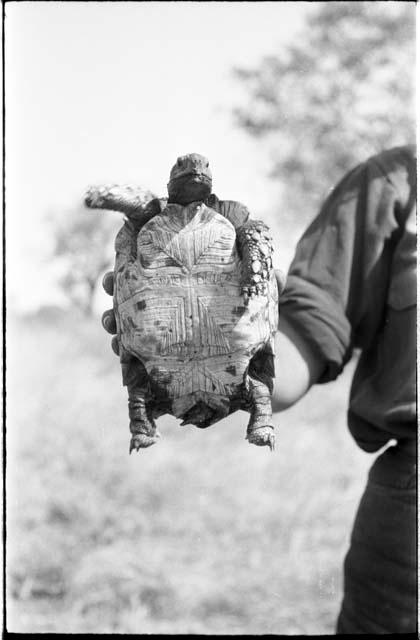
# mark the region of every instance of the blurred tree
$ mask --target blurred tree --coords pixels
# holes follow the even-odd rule
[[[415,140],[414,80],[415,58],[415,2],[316,2],[309,10],[299,39],[275,55],[265,57],[256,69],[235,69],[234,73],[246,90],[247,104],[234,110],[236,122],[251,135],[265,141],[272,160],[271,177],[279,179],[284,187],[285,211],[301,224],[314,215],[321,200],[344,172],[368,156],[385,148]]]
[[[113,266],[114,249],[113,245],[116,234],[122,223],[121,215],[93,212],[81,207],[66,212],[59,217],[50,215],[52,221],[54,238],[53,255],[60,264],[59,284],[64,294],[74,306],[83,311],[85,315],[92,315],[94,297],[99,278]]]

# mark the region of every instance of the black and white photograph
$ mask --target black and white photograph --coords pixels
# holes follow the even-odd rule
[[[416,159],[416,3],[408,1],[148,1],[3,1],[3,78],[3,634],[323,636],[349,634],[400,634],[418,638],[417,348]]]

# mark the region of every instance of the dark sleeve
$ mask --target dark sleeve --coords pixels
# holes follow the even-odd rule
[[[393,251],[403,232],[405,215],[409,208],[410,181],[413,163],[413,151],[409,148],[398,148],[379,155],[358,166],[346,175],[326,200],[319,214],[301,238],[289,271],[285,290],[280,299],[280,311],[312,347],[318,356],[326,365],[319,382],[326,382],[337,377],[350,357],[354,347],[368,349],[384,320],[384,312],[390,280]]]

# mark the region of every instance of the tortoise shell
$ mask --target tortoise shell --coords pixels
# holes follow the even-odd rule
[[[278,292],[274,272],[272,272],[267,295],[256,296],[245,304],[241,291],[241,261],[237,248],[235,229],[229,220],[201,202],[187,205],[170,204],[141,228],[137,238],[137,258],[122,265],[116,274],[115,307],[119,337],[123,348],[141,361],[147,371],[152,389],[157,396],[171,400],[173,416],[181,417],[199,402],[218,409],[218,416],[212,423],[229,413],[229,400],[242,395],[245,374],[252,356],[266,345],[270,345],[278,324]]]

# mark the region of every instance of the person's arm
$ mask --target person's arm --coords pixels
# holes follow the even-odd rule
[[[413,169],[413,150],[407,147],[387,151],[356,167],[343,178],[325,202],[319,214],[308,228],[297,245],[296,253],[288,274],[286,287],[279,303],[280,316],[279,331],[275,341],[276,369],[273,397],[273,409],[280,411],[297,402],[313,384],[327,382],[336,378],[350,358],[354,347],[370,349],[384,321],[394,250],[402,235],[409,206],[410,183]]]
[[[310,344],[306,342],[289,321],[280,314],[279,321],[279,329],[275,337],[275,366],[276,376],[274,382],[272,401],[273,411],[278,412],[285,410],[297,402],[321,376],[324,364]]]

